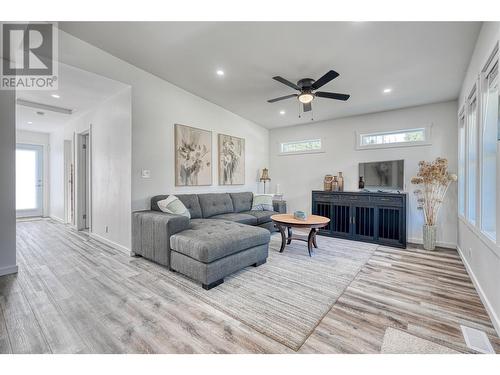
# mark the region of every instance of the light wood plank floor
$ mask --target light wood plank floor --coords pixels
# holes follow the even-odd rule
[[[291,353],[290,349],[250,328],[244,324],[149,274],[140,266],[144,259],[131,257],[51,220],[21,222],[17,223],[18,275],[0,277],[0,353]],[[428,252],[414,249],[404,250],[380,247],[364,267],[300,349],[299,353],[379,353],[386,327],[394,327],[463,352],[468,352],[459,328],[463,324],[486,331],[496,351],[500,353],[500,342],[457,253],[453,251]]]

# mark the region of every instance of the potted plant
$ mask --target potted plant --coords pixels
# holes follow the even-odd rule
[[[447,191],[451,183],[457,181],[457,175],[448,172],[448,163],[447,159],[441,158],[437,158],[434,162],[419,161],[419,170],[416,176],[411,179],[410,183],[421,186],[413,192],[417,198],[417,208],[422,210],[424,215],[423,238],[423,245],[425,250],[434,250],[436,243],[437,220],[439,211]]]

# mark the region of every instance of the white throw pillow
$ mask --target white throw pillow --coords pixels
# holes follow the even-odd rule
[[[188,217],[189,219],[191,218],[189,210],[186,207],[180,200],[179,198],[174,195],[169,195],[166,199],[158,201],[157,203],[160,210],[167,213],[180,215]]]
[[[252,210],[259,211],[274,211],[273,204],[273,194],[254,194],[253,199]]]

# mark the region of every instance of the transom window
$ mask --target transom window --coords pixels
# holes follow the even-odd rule
[[[425,145],[430,143],[429,127],[423,127],[421,128],[407,129],[401,130],[370,133],[358,133],[358,149],[369,148],[376,148],[397,147],[417,145]]]
[[[322,152],[322,143],[321,139],[314,139],[312,140],[304,140],[298,141],[284,142],[280,144],[280,153],[283,154],[306,153]]]

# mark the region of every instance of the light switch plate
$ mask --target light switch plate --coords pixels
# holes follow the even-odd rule
[[[147,169],[143,169],[141,172],[141,177],[145,179],[149,179],[151,176],[151,171]]]

